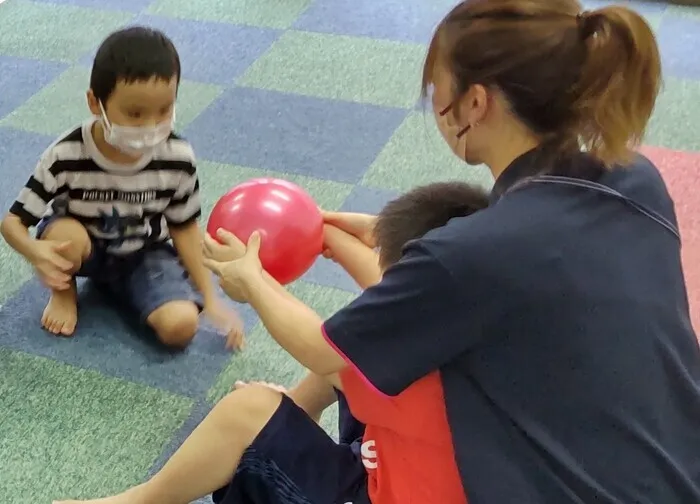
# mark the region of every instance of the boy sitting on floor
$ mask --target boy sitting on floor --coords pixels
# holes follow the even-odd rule
[[[288,478],[301,488],[318,488],[316,493],[303,495],[311,502],[365,502],[353,494],[369,487],[373,502],[395,502],[388,481],[399,484],[412,475],[402,474],[394,479],[386,468],[382,479],[377,473],[378,467],[407,466],[406,462],[392,461],[393,455],[403,455],[423,449],[427,458],[431,452],[445,449],[450,441],[441,438],[438,431],[448,435],[448,427],[440,425],[442,406],[433,402],[442,400],[437,381],[428,376],[395,398],[368,398],[362,403],[347,399],[338,389],[351,382],[355,397],[364,386],[338,376],[325,377],[309,374],[297,385],[288,391],[277,385],[257,381],[250,385],[262,385],[287,395],[300,410],[317,422],[327,407],[339,399],[339,445],[329,445],[326,434],[319,429],[308,426],[296,419],[289,419],[289,425],[295,425],[300,432],[293,432],[282,423],[273,422],[282,429],[271,438],[260,435],[242,459],[230,484],[214,493],[214,502],[218,504],[251,503],[288,503],[284,490],[276,487]],[[489,205],[486,192],[464,183],[448,182],[419,187],[388,203],[377,217],[373,235],[378,252],[360,239],[330,225],[325,226],[324,241],[328,256],[338,262],[364,290],[379,281],[384,270],[400,260],[405,243],[419,238],[432,229],[445,225],[451,218],[469,215]],[[221,261],[234,260],[246,247],[225,230],[218,237],[228,245],[222,246],[209,237],[205,238],[205,255]],[[328,474],[328,469],[315,469],[326,461],[330,467],[354,462],[360,465],[338,472],[340,478],[333,481],[307,481],[307,476]],[[460,487],[442,493],[451,502],[459,502]],[[423,471],[421,459],[408,462]],[[270,473],[272,466],[286,473],[282,476]],[[249,385],[239,381],[235,388],[244,388]],[[439,472],[444,469],[437,464],[431,470]],[[261,464],[258,455],[270,462]],[[358,481],[368,474],[370,481]],[[434,489],[428,489],[428,494],[435,496]],[[402,446],[410,446],[399,454]],[[363,421],[369,425],[367,434]],[[431,460],[441,460],[439,454]]]
[[[100,46],[94,60],[87,99],[92,118],[59,138],[47,149],[1,225],[0,230],[7,243],[27,259],[52,294],[40,321],[46,330],[60,336],[72,336],[77,324],[76,276],[90,278],[113,299],[133,309],[166,346],[181,348],[187,346],[196,333],[202,308],[216,324],[229,331],[229,346],[239,346],[242,336],[240,322],[218,301],[209,272],[202,266],[201,237],[197,222],[201,212],[195,159],[191,145],[171,132],[175,118],[175,105],[181,72],[179,54],[171,41],[159,31],[143,27],[130,27],[111,34]],[[27,231],[36,225],[36,239]]]

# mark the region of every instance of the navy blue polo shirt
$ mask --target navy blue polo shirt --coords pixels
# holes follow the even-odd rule
[[[631,166],[608,171],[586,154],[548,164],[535,150],[517,159],[495,182],[492,206],[471,216],[455,219],[406,246],[402,260],[387,271],[382,281],[325,322],[327,336],[381,393],[395,395],[433,370],[440,370],[457,461],[470,504],[511,504],[620,503],[686,504],[700,502],[700,351],[691,323],[677,237],[656,221],[619,199],[584,188],[553,184],[520,184],[525,178],[543,171],[598,182],[612,188],[675,224],[674,207],[656,167],[640,156]]]

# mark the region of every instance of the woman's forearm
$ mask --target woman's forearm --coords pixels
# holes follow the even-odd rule
[[[263,324],[274,339],[296,360],[309,370],[320,375],[329,375],[345,368],[345,361],[326,340],[322,331],[323,320],[310,308],[284,289],[276,282],[271,282],[264,274],[256,277],[248,286],[247,301],[257,313]]]

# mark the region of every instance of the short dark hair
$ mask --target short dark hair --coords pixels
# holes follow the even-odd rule
[[[431,42],[423,73],[423,96],[427,92],[437,66],[448,69],[454,81],[453,102],[460,100],[473,84],[496,88],[502,92],[514,112],[530,129],[559,150],[578,151],[581,147],[611,166],[628,160],[634,147],[641,141],[654,107],[661,83],[661,64],[659,51],[653,31],[643,17],[625,6],[608,6],[584,12],[578,0],[463,0],[440,22]],[[454,106],[452,112],[458,115],[460,107]]]
[[[96,54],[93,64],[90,81],[90,87],[97,99],[104,103],[109,99],[118,82],[123,81],[130,83],[149,80],[155,77],[164,80],[169,80],[176,77],[179,84],[181,71],[180,60],[178,53],[172,41],[162,32],[148,27],[138,26],[133,26],[116,31],[109,35],[101,44]]]
[[[480,187],[462,182],[441,182],[417,187],[389,202],[379,214],[373,232],[379,251],[380,267],[385,268],[399,261],[402,255],[404,246],[410,241],[420,238],[431,230],[445,225],[451,218],[467,216],[487,207],[489,203],[487,191]]]

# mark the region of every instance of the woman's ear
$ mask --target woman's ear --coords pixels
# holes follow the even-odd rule
[[[458,103],[460,121],[465,125],[469,125],[474,126],[484,120],[488,112],[490,97],[490,90],[483,85],[477,84],[471,86],[466,93],[463,94]]]

